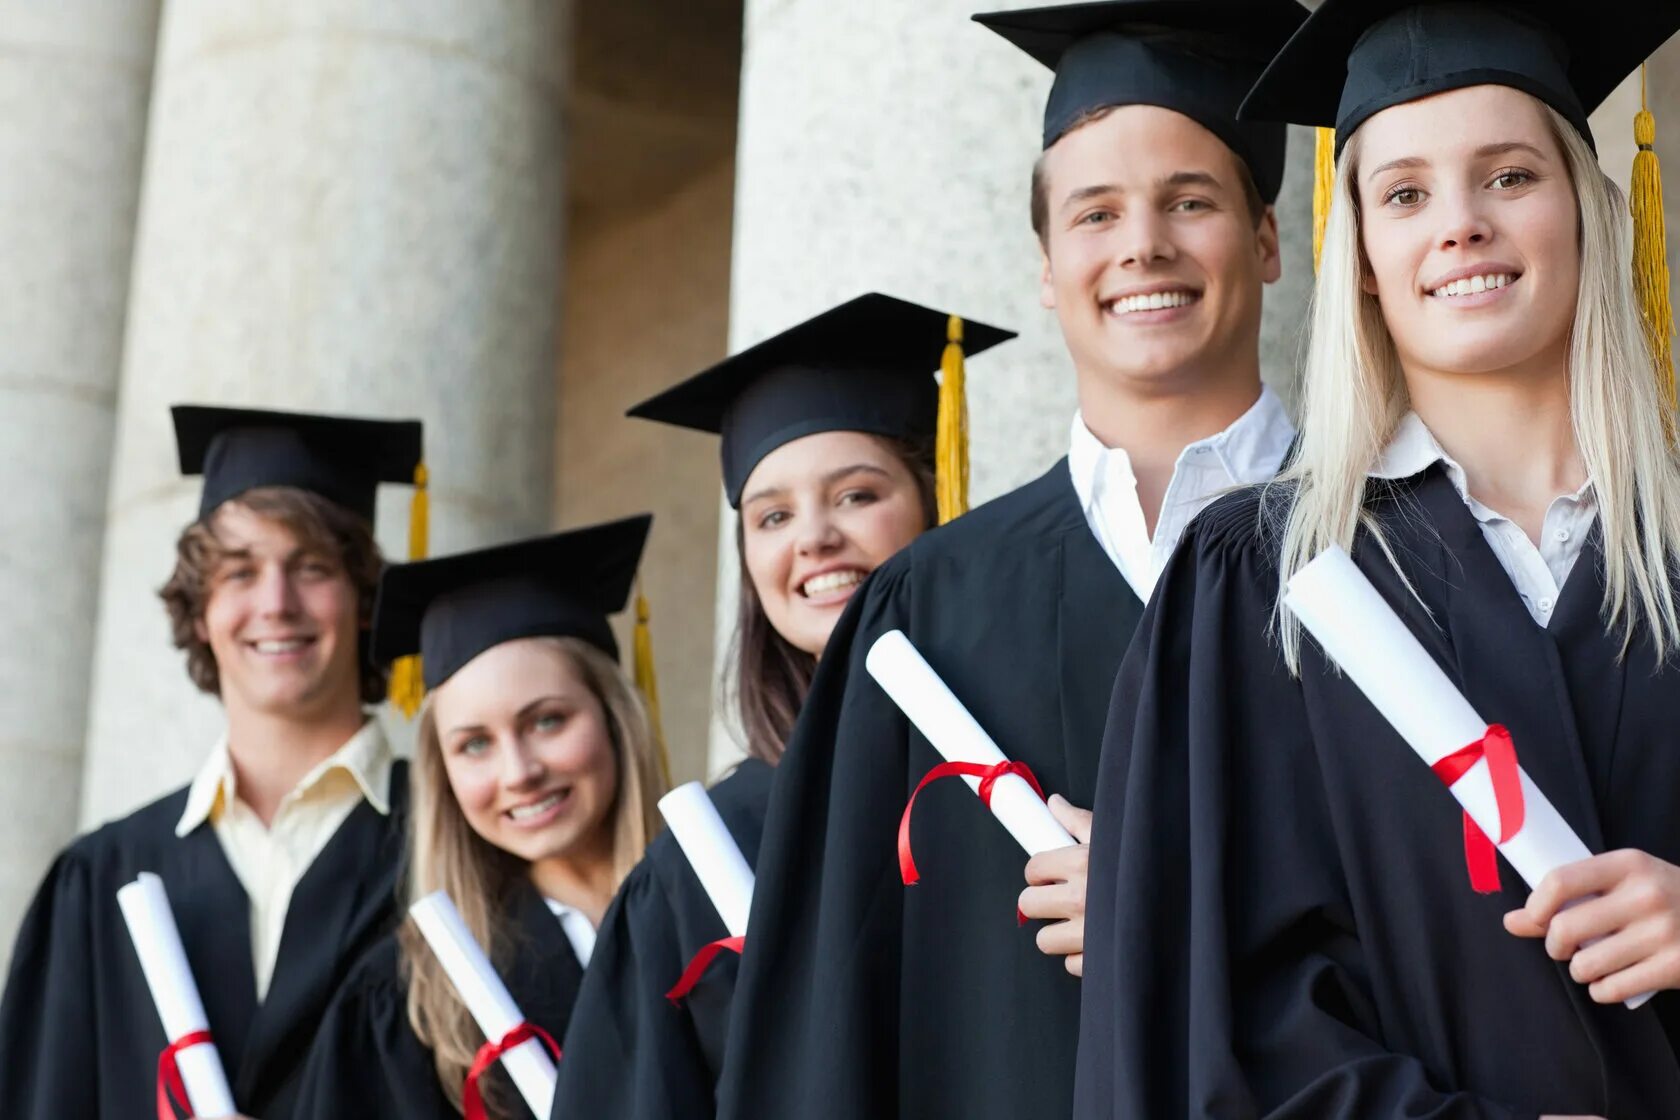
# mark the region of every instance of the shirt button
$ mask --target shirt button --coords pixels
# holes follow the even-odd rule
[[[1564,543],[1569,541],[1571,536],[1570,530],[1566,528],[1559,528],[1555,533],[1555,539],[1560,543]]]
[[[1548,613],[1552,610],[1554,603],[1551,598],[1541,598],[1538,603],[1538,607],[1542,613]]]

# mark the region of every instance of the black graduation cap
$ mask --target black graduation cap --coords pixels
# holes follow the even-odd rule
[[[372,643],[373,660],[382,665],[413,654],[421,655],[424,686],[432,690],[484,650],[518,638],[545,636],[581,638],[616,658],[619,649],[607,618],[627,604],[653,516],[642,515],[469,552],[388,567],[382,575],[375,604]]]
[[[1243,117],[1335,127],[1338,152],[1359,125],[1383,109],[1447,91],[1483,84],[1506,85],[1531,94],[1559,112],[1592,144],[1588,117],[1628,74],[1680,28],[1680,5],[1671,0],[1611,0],[1583,5],[1579,0],[1524,0],[1520,3],[1475,0],[1325,0],[1274,58],[1242,106]]]
[[[382,420],[224,407],[178,405],[171,407],[182,474],[205,476],[199,516],[206,516],[223,503],[255,487],[293,486],[316,493],[372,521],[376,491],[379,482],[415,483],[422,458],[422,426],[418,420]]]
[[[1135,104],[1156,106],[1179,112],[1212,131],[1246,163],[1264,202],[1275,202],[1281,186],[1285,162],[1286,129],[1282,124],[1237,121],[1237,109],[1258,75],[1308,13],[1294,0],[1112,0],[978,14],[972,17],[1056,72],[1044,115],[1043,144],[1048,149],[1080,118],[1099,109]]]
[[[872,292],[846,302],[735,355],[631,408],[628,415],[722,435],[721,453],[724,483],[730,503],[738,507],[747,476],[766,455],[792,440],[826,431],[856,431],[902,438],[933,438],[938,418],[938,384],[933,376],[947,345],[950,314]],[[1014,337],[1014,332],[967,320],[962,336],[966,352],[972,356]]]

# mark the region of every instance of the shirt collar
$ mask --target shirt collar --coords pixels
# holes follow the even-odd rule
[[[378,721],[369,718],[357,732],[336,751],[305,774],[289,797],[295,797],[314,789],[330,771],[343,771],[351,776],[367,801],[380,815],[388,815],[390,783],[394,757]],[[215,745],[189,787],[185,808],[175,830],[178,837],[184,837],[215,816],[237,794],[236,781],[225,733]]]
[[[1175,463],[1175,474],[1199,450],[1212,449],[1234,485],[1245,485],[1267,481],[1277,473],[1297,433],[1280,397],[1264,383],[1257,401],[1236,420],[1221,432],[1186,445]],[[1089,429],[1077,411],[1072,422],[1068,460],[1074,486],[1082,506],[1089,509],[1094,502],[1099,478],[1111,464],[1129,473],[1129,457],[1123,449],[1106,447]]]
[[[1484,521],[1500,516],[1487,509],[1469,493],[1466,472],[1441,446],[1417,413],[1409,411],[1401,420],[1368,476],[1374,478],[1390,480],[1410,478],[1439,462],[1462,500],[1470,506],[1477,519]],[[1589,478],[1573,496],[1577,502],[1591,498],[1592,484]]]

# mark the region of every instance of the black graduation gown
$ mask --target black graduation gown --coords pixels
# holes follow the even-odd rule
[[[896,843],[900,815],[915,784],[941,760],[866,672],[863,659],[876,636],[901,628],[1010,758],[1029,764],[1045,789],[1087,806],[1094,792],[1103,715],[1116,670],[1142,607],[1084,520],[1065,459],[1039,479],[921,537],[873,573],[831,637],[773,788],[719,1098],[721,1116],[938,1120],[1067,1116],[1070,1110],[1081,983],[1035,946],[1036,926],[1016,927],[1015,912],[1026,856],[962,781],[934,783],[916,801],[913,841],[922,882],[907,889],[900,879]]]
[[[353,810],[306,872],[291,897],[267,1000],[257,1002],[250,941],[248,900],[211,825],[204,823],[183,838],[174,834],[188,795],[183,789],[75,841],[57,858],[21,924],[0,1009],[0,1095],[7,1120],[129,1119],[154,1109],[158,1059],[167,1041],[117,902],[116,891],[146,870],[162,878],[235,1100],[245,1114],[265,1120],[294,1117],[299,1077],[319,1018],[353,962],[395,922],[397,880],[407,808],[407,763],[398,761],[391,772],[389,816],[364,801]]]
[[[386,937],[356,965],[323,1019],[302,1078],[298,1115],[313,1120],[364,1120],[371,1117],[400,1117],[404,1120],[459,1120],[461,1113],[444,1092],[430,1050],[417,1039],[407,1018],[407,986],[401,974],[397,937]],[[492,956],[512,998],[526,1018],[559,1040],[564,1035],[583,972],[559,921],[534,887],[520,882],[509,899],[510,934],[506,944]],[[494,1120],[520,1120],[530,1113],[499,1062],[479,1082],[485,1103]]]
[[[727,952],[717,957],[679,1007],[664,998],[698,950],[729,933],[675,840],[668,832],[658,837],[626,880],[606,916],[569,1025],[553,1117],[559,1120],[593,1116],[615,1120],[669,1120],[714,1117],[716,1083],[721,1063],[739,959]],[[751,758],[711,789],[711,799],[750,865],[756,863],[774,769]]]
[[[1265,508],[1271,529],[1259,535],[1261,500],[1253,491],[1225,499],[1194,523],[1159,586],[1116,686],[1094,822],[1077,1117],[1530,1118],[1542,1113],[1661,1118],[1680,1117],[1680,1007],[1667,991],[1639,1011],[1598,1006],[1536,942],[1507,935],[1500,918],[1527,898],[1527,886],[1502,860],[1503,893],[1477,896],[1468,884],[1458,804],[1359,692],[1306,639],[1300,679],[1291,679],[1267,630],[1277,590],[1277,529],[1287,494],[1274,491]],[[1355,561],[1484,717],[1510,727],[1522,766],[1595,853],[1630,846],[1679,863],[1680,667],[1658,665],[1645,633],[1619,661],[1620,635],[1606,636],[1600,612],[1604,585],[1596,532],[1569,577],[1548,628],[1537,627],[1450,481],[1437,467],[1385,488],[1369,503],[1421,605],[1368,537],[1356,542]]]

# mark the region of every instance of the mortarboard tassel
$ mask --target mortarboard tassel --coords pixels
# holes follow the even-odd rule
[[[391,702],[406,718],[413,719],[425,697],[420,655],[416,654],[398,659],[393,665],[389,680],[388,695]],[[415,467],[409,522],[409,562],[425,559],[428,553],[429,531],[429,475],[424,462]]]
[[[1321,257],[1329,213],[1333,199],[1335,172],[1335,129],[1326,127],[1317,127],[1316,133],[1314,194],[1313,203],[1313,247],[1316,272]]]
[[[1672,345],[1675,330],[1670,292],[1670,276],[1666,253],[1666,235],[1660,165],[1655,149],[1655,121],[1646,101],[1646,66],[1641,69],[1641,109],[1635,119],[1636,152],[1632,177],[1631,208],[1634,230],[1633,257],[1635,290],[1656,368],[1659,386],[1668,412],[1665,418],[1672,429],[1676,398]]]
[[[952,315],[948,319],[947,343],[942,355],[936,442],[936,493],[939,524],[944,524],[967,512],[969,471],[967,418],[962,318]]]
[[[648,714],[661,773],[666,788],[670,788],[672,781],[670,761],[663,734],[649,622],[650,610],[638,578],[636,593],[633,638],[633,674],[635,685],[642,695]]]

